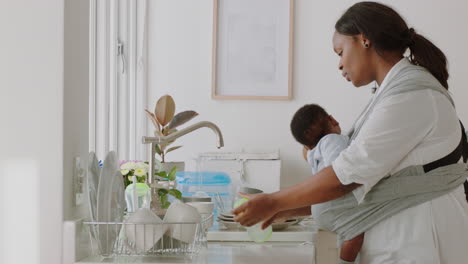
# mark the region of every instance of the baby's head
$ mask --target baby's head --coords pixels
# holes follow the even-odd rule
[[[290,126],[292,134],[297,141],[309,149],[313,149],[323,136],[334,133],[339,134],[342,132],[338,122],[321,107],[315,104],[308,104],[300,108],[293,116]]]

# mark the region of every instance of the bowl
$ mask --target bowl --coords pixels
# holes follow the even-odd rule
[[[174,201],[169,207],[164,218],[164,222],[168,224],[168,228],[167,235],[175,239],[188,243],[192,243],[195,237],[197,229],[201,222],[201,215],[195,207],[185,204],[181,202]]]
[[[210,202],[212,201],[211,197],[202,197],[192,196],[188,196],[186,197],[182,197],[182,201],[185,203],[194,202]]]
[[[237,222],[231,221],[225,221],[218,218],[218,222],[220,223],[225,227],[230,230],[245,230],[245,227],[244,227]]]
[[[250,187],[242,187],[239,189],[239,193],[240,192],[248,194],[254,194],[263,193],[263,191],[262,190]]]
[[[209,214],[213,213],[214,207],[214,203],[212,202],[187,202],[186,204],[196,208],[197,209],[199,213],[208,214]]]
[[[197,210],[200,214],[205,225],[204,226],[205,228],[209,228],[214,225],[213,224],[213,219],[212,215],[214,210],[214,203],[212,202],[189,202],[185,204],[192,206],[197,209]],[[210,216],[210,219],[205,222],[204,220],[209,218]]]
[[[138,253],[142,253],[147,251],[151,249],[161,238],[167,230],[168,226],[163,224],[163,221],[149,209],[145,208],[141,208],[134,212],[130,216],[126,221],[125,228],[125,234],[128,241],[137,252]]]

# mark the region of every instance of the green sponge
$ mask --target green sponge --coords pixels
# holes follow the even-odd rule
[[[255,225],[250,227],[246,227],[249,238],[253,241],[259,243],[267,241],[271,236],[272,234],[272,227],[271,225],[266,228],[267,229],[262,230],[261,227],[262,223],[258,223]],[[249,199],[242,197],[235,202],[233,206],[235,208],[239,207],[242,204],[248,201]]]
[[[242,204],[248,201],[249,199],[243,197],[239,199],[234,203],[233,208],[237,208],[238,207]]]

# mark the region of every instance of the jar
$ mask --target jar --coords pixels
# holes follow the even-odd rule
[[[137,210],[135,209],[142,208],[150,208],[151,198],[151,190],[149,186],[147,184],[143,183],[136,183],[136,193],[134,193],[134,188],[135,184],[131,183],[133,184],[128,185],[125,190],[125,199],[127,206],[127,212],[133,212]],[[136,196],[136,200],[135,202],[135,198]]]

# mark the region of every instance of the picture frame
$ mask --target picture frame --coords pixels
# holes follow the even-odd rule
[[[239,99],[256,100],[290,100],[292,96],[293,27],[294,9],[294,0],[214,0],[212,70],[212,99],[235,100]]]

